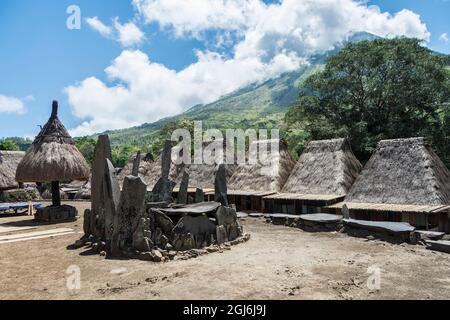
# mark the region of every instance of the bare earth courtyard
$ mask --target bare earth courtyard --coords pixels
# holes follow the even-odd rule
[[[0,244],[0,299],[204,299],[450,299],[450,254],[430,251],[421,246],[395,245],[376,240],[370,241],[336,233],[308,233],[298,229],[267,224],[263,219],[248,218],[242,221],[245,233],[251,233],[251,240],[223,251],[184,261],[176,260],[164,263],[156,263],[133,260],[109,260],[97,255],[86,254],[86,249],[69,250],[67,247],[81,237],[83,221],[81,217],[77,222],[55,225],[41,225],[36,229],[21,232],[43,231],[58,228],[73,228],[75,233],[57,237]],[[81,290],[69,293],[66,283],[69,276],[66,272],[70,265],[77,265],[81,271]],[[381,268],[381,290],[370,290],[366,284],[370,275],[367,269],[374,266]],[[0,217],[0,226],[34,226],[30,217]],[[81,214],[90,203],[69,203],[76,206]],[[110,271],[126,268],[126,272],[115,274]]]

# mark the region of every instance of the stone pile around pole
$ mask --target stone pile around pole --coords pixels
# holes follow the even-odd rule
[[[189,175],[184,176],[181,190],[181,198],[174,202],[172,193],[175,183],[169,180],[169,175],[171,156],[171,141],[166,142],[163,154],[161,178],[150,193],[140,176],[132,175],[125,177],[121,191],[111,159],[110,144],[107,136],[100,136],[95,151],[92,179],[92,201],[91,210],[86,210],[84,216],[84,236],[75,243],[75,247],[88,246],[94,251],[111,258],[117,257],[134,258],[149,261],[161,262],[173,259],[186,259],[213,252],[227,250],[231,246],[247,241],[250,235],[244,235],[235,209],[226,206],[226,181],[219,168],[216,180],[216,186],[219,202],[199,202],[192,204],[186,204],[187,187],[189,183]],[[134,167],[138,169],[140,158],[138,154]]]

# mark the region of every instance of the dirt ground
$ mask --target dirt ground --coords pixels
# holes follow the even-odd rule
[[[450,254],[428,251],[422,246],[394,245],[376,240],[370,241],[337,233],[308,233],[297,229],[268,224],[262,219],[247,218],[243,221],[244,231],[251,234],[251,240],[221,253],[213,253],[189,260],[158,263],[130,260],[108,260],[98,255],[87,255],[85,249],[70,250],[66,248],[82,236],[82,217],[76,222],[56,225],[41,225],[35,230],[21,232],[37,231],[64,227],[73,228],[77,233],[65,236],[12,243],[0,244],[0,299],[192,299],[196,300],[209,299],[450,299]],[[69,291],[66,284],[71,275],[66,272],[70,266],[77,266],[81,272],[80,290]],[[0,225],[19,226],[34,225],[30,217],[0,217]],[[81,213],[90,203],[69,203],[75,205]],[[380,289],[369,289],[367,283],[376,283],[380,278]],[[124,273],[111,273],[121,268],[126,268]]]

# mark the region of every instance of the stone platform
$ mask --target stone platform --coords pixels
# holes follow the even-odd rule
[[[407,223],[399,222],[377,221],[372,221],[349,219],[344,219],[344,223],[345,231],[350,235],[360,237],[366,237],[370,235],[385,240],[392,242],[411,242],[411,238],[414,236],[415,227],[414,227]]]
[[[66,205],[60,206],[51,206],[37,209],[35,216],[35,220],[50,223],[55,223],[73,221],[77,220],[78,213],[75,207],[70,206]]]
[[[342,227],[342,216],[338,215],[329,214],[323,213],[319,213],[315,214],[294,215],[290,214],[271,214],[267,216],[273,224],[278,225],[284,225],[288,226],[295,227],[311,232],[332,231],[339,231]]]

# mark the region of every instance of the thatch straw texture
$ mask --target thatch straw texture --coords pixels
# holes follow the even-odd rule
[[[148,156],[144,157],[140,163],[138,176],[139,175],[147,185],[147,190],[152,190],[154,186],[158,181],[161,177],[162,169],[161,162],[162,156],[161,155],[154,161]],[[132,171],[133,164],[136,154],[133,154],[130,158],[126,165],[119,174],[118,178],[120,186],[122,186],[124,181],[125,177],[131,175]],[[178,175],[180,170],[176,168],[176,166],[172,163],[170,172],[169,179],[176,181]]]
[[[269,152],[269,160],[272,166],[263,166],[259,160],[257,164],[248,164],[238,165],[228,183],[228,189],[231,191],[268,191],[279,192],[285,183],[295,165],[295,161],[289,151],[286,142],[280,139],[279,144],[279,153],[273,152]],[[249,150],[260,150],[261,146],[265,144],[268,150],[270,150],[271,140],[263,140],[252,143],[257,147],[253,146]]]
[[[322,195],[346,195],[362,169],[362,165],[353,154],[350,144],[347,139],[335,139],[329,140],[313,141],[309,142],[288,179],[282,190],[283,193],[311,194]]]
[[[84,180],[88,180],[90,171],[89,167],[83,156],[76,147],[73,140],[57,116],[57,103],[54,101],[52,115],[35,140],[20,163],[17,170],[16,176],[16,180],[20,182],[32,182]]]
[[[406,139],[387,140],[379,142],[376,150],[355,182],[344,202],[423,205],[433,206],[446,205],[450,204],[450,173],[445,165],[434,152],[428,142],[423,138],[412,138]]]
[[[0,151],[0,190],[5,190],[14,189],[18,187],[18,183],[15,178],[17,168],[20,162],[24,156],[26,152],[14,151]]]
[[[134,160],[136,158],[137,154],[133,154],[129,159],[127,163],[124,167],[120,172],[118,176],[119,181],[123,182],[124,178],[128,176],[132,175],[132,172]],[[145,155],[147,156],[143,157],[140,163],[139,168],[139,175],[142,179],[144,177],[147,172],[149,168],[154,162],[151,156],[149,155]]]
[[[186,171],[189,175],[189,187],[194,188],[200,188],[204,190],[210,189],[214,189],[215,179],[216,173],[221,163],[225,163],[226,157],[225,151],[226,149],[225,140],[221,139],[215,141],[223,146],[223,158],[219,164],[205,164],[207,163],[199,164],[182,164],[177,166],[178,175],[176,179],[177,185],[175,191],[179,186],[184,173]],[[234,164],[225,164],[226,173],[227,181],[230,179],[234,172],[236,165]],[[209,146],[211,145],[212,141],[204,141],[202,145],[203,151]],[[193,157],[191,157],[191,161],[193,162]],[[215,152],[212,149],[211,152]]]
[[[209,189],[214,189],[215,176],[219,165],[197,164],[191,164],[187,165],[184,165],[182,170],[183,170],[189,174],[189,187],[196,188],[200,188],[204,190]],[[226,171],[227,180],[230,179],[233,174],[236,167],[235,165],[225,165]],[[182,173],[178,175],[176,182],[178,187],[182,176]]]

